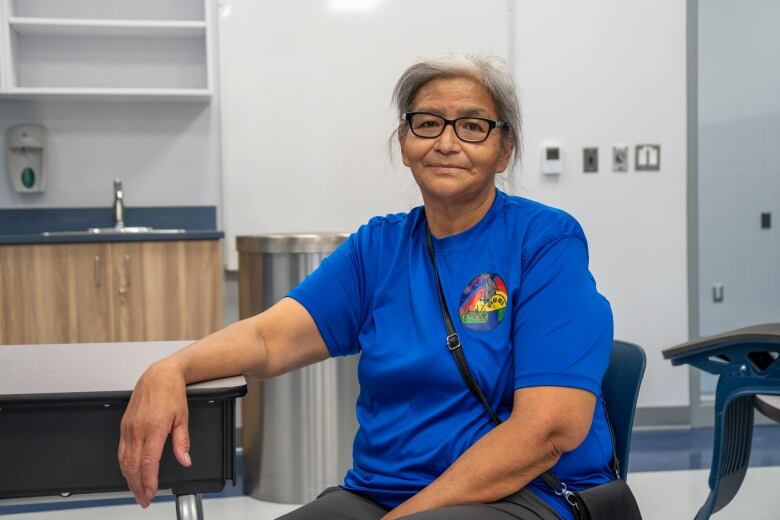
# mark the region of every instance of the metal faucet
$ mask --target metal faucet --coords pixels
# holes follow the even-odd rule
[[[114,199],[113,203],[114,217],[114,228],[121,229],[125,227],[124,222],[124,199],[123,194],[122,181],[118,178],[114,180]]]

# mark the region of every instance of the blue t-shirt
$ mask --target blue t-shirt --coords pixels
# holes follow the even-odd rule
[[[353,445],[353,467],[347,473],[342,487],[365,495],[391,509],[417,493],[444,472],[465,451],[494,427],[482,405],[468,390],[445,343],[446,334],[440,310],[435,276],[425,244],[426,222],[422,206],[408,213],[373,218],[323,261],[320,267],[289,293],[310,312],[332,356],[361,353],[358,369],[360,392],[356,409],[359,426]],[[572,489],[586,488],[613,478],[611,437],[600,399],[602,377],[607,367],[613,336],[612,315],[608,301],[597,292],[595,281],[589,271],[586,239],[580,226],[568,213],[525,199],[498,192],[490,210],[475,226],[459,234],[432,241],[447,305],[474,376],[496,413],[505,420],[512,411],[514,390],[534,386],[558,386],[584,389],[599,397],[590,433],[578,448],[563,455],[552,471]],[[567,519],[574,518],[568,505],[538,478],[528,486]]]

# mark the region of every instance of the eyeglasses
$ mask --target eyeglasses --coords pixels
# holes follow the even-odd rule
[[[487,139],[492,129],[506,127],[508,123],[477,117],[462,117],[450,120],[435,114],[423,112],[408,112],[403,114],[403,120],[407,122],[413,134],[421,138],[431,139],[439,137],[444,131],[447,125],[452,125],[456,136],[462,141],[470,143],[480,143]]]

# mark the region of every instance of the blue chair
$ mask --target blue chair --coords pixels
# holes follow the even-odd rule
[[[741,486],[748,467],[751,452],[754,410],[757,405],[769,418],[774,418],[769,403],[758,396],[765,395],[774,396],[780,393],[780,322],[748,327],[691,341],[663,351],[663,356],[675,365],[689,364],[705,371],[719,376],[716,391],[713,456],[709,481],[710,494],[694,520],[707,520],[714,513],[725,507],[733,498]]]
[[[613,344],[609,365],[602,382],[602,392],[606,413],[612,427],[618,466],[615,471],[623,481],[627,478],[628,465],[631,436],[637,399],[646,364],[646,357],[642,348],[632,343],[616,340]]]

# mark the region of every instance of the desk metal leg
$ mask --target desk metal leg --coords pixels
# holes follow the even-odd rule
[[[198,494],[191,494],[187,495],[176,495],[176,504],[177,520],[204,520],[203,510],[201,496]]]

